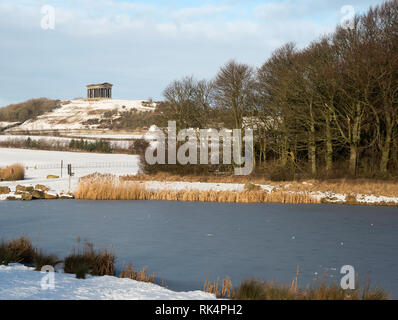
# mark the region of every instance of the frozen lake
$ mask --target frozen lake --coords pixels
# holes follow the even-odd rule
[[[206,276],[212,280],[218,277],[230,276],[234,285],[238,285],[241,280],[252,277],[289,283],[295,278],[297,264],[300,268],[299,285],[310,283],[314,277],[325,277],[340,282],[340,268],[344,265],[353,265],[362,283],[370,279],[372,285],[378,284],[398,297],[398,211],[396,207],[324,205],[242,204],[201,203],[146,201],[90,201],[59,200],[23,202],[0,201],[0,239],[6,240],[26,234],[30,239],[47,253],[54,253],[62,258],[71,252],[76,245],[76,237],[86,238],[98,248],[108,248],[112,244],[116,255],[118,269],[124,263],[133,263],[136,269],[147,266],[173,290],[187,290],[202,289]]]

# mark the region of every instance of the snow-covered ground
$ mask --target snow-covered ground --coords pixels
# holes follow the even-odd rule
[[[19,122],[8,122],[0,121],[0,129],[9,127],[14,125],[18,123]]]
[[[38,300],[42,299],[69,300],[212,300],[217,298],[214,295],[200,291],[182,292],[175,292],[154,284],[141,282],[129,279],[124,279],[111,276],[104,276],[100,277],[88,276],[84,279],[76,279],[74,274],[54,273],[54,288],[43,289],[41,284],[50,284],[50,282],[41,280],[48,274],[36,271],[32,268],[17,264],[11,264],[8,266],[0,265],[0,299],[9,300]]]
[[[86,121],[92,119],[102,119],[104,112],[115,110],[121,112],[135,109],[140,112],[151,111],[155,109],[155,106],[151,107],[144,105],[142,100],[124,100],[106,99],[95,101],[91,101],[83,99],[76,99],[78,100],[64,101],[61,106],[61,107],[25,122],[19,126],[6,130],[15,132],[20,131],[51,130],[79,130],[93,128],[95,128],[99,125],[89,125],[83,123]]]
[[[69,178],[67,175],[67,164],[72,164],[75,175],[71,179],[71,191],[75,190],[77,186],[79,178],[86,175],[97,172],[104,173],[110,173],[118,175],[136,174],[139,169],[138,164],[139,160],[137,155],[118,154],[80,153],[74,152],[65,152],[36,150],[18,149],[0,148],[0,166],[4,166],[19,163],[23,165],[26,169],[26,176],[24,181],[0,182],[0,186],[9,186],[13,192],[17,184],[31,185],[42,184],[47,186],[56,193],[64,193],[69,191]],[[55,175],[60,176],[60,179],[46,179],[47,175]],[[61,161],[63,161],[63,171],[61,176]],[[6,198],[6,195],[0,195],[0,200]]]

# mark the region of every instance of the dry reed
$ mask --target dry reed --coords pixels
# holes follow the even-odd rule
[[[218,276],[217,280],[213,281],[214,282],[209,281],[208,277],[207,276],[204,284],[203,291],[209,293],[213,294],[218,298],[231,298],[232,292],[233,286],[232,288],[232,283],[229,277],[223,278],[220,289],[220,279]]]
[[[245,203],[263,203],[267,202],[300,204],[298,203],[320,203],[320,200],[311,196],[310,192],[302,192],[298,193],[280,190],[269,192],[265,190],[258,190],[237,192],[231,191],[212,191],[184,190],[180,191],[164,190],[154,191],[146,190],[144,183],[120,180],[112,176],[105,176],[97,175],[89,178],[81,179],[75,194],[75,199],[96,200],[152,200],[175,201],[204,202],[222,202]]]
[[[247,185],[249,187],[254,184],[264,184],[274,186],[283,189],[284,191],[301,192],[328,192],[340,194],[347,194],[351,193],[358,194],[369,194],[379,196],[398,197],[398,182],[381,180],[359,179],[340,179],[318,180],[292,181],[277,182],[268,180],[258,176],[227,176],[197,175],[199,176],[189,175],[184,176],[165,173],[159,173],[152,175],[143,174],[133,175],[129,175],[121,177],[121,181],[135,181],[139,182],[146,181],[168,181],[199,182],[228,183],[238,183]]]
[[[0,168],[0,179],[10,181],[24,180],[25,174],[25,168],[20,164],[12,164],[14,165],[7,166],[3,168]]]
[[[147,273],[147,267],[144,267],[140,270],[136,270],[134,269],[132,263],[127,266],[123,265],[121,271],[120,278],[127,278],[142,282],[156,283],[155,282],[155,275],[154,273],[150,274]]]

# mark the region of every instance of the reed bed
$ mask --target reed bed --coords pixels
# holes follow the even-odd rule
[[[147,181],[165,181],[202,182],[225,183],[237,183],[249,185],[252,184],[262,184],[274,186],[285,191],[300,192],[328,192],[340,194],[366,194],[378,196],[398,197],[398,182],[394,181],[362,179],[341,179],[311,180],[291,181],[277,182],[268,180],[260,176],[236,176],[232,175],[228,176],[196,175],[175,175],[167,173],[159,173],[151,175],[143,174],[122,176],[121,181],[134,181],[138,182]]]
[[[286,203],[298,204],[303,203],[320,203],[320,199],[313,198],[309,192],[303,192],[297,193],[288,191],[280,190],[268,192],[269,191],[255,189],[250,191],[246,190],[241,192],[227,191],[209,191],[187,190],[178,191],[168,190],[160,190],[158,191],[146,190],[145,184],[140,182],[120,180],[112,176],[105,176],[97,175],[89,178],[81,179],[75,194],[75,199],[94,200],[151,200],[174,201],[197,202],[221,202],[244,203],[261,203],[265,202]]]
[[[25,169],[23,165],[19,164],[15,164],[1,168],[0,169],[0,179],[2,180],[11,181],[24,180],[25,176]]]
[[[309,285],[304,288],[299,288],[294,280],[291,285],[281,284],[255,279],[249,279],[242,282],[239,287],[233,289],[232,294],[232,299],[237,300],[386,300],[390,299],[390,295],[381,288],[370,288],[369,284],[362,288],[358,287],[353,290],[343,290],[340,286],[335,283],[327,284],[325,281],[321,281],[313,285]]]

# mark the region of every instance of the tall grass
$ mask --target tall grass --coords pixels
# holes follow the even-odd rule
[[[81,179],[75,194],[75,199],[96,200],[152,200],[175,201],[210,202],[225,202],[248,203],[274,202],[283,203],[318,203],[321,201],[311,196],[308,192],[295,193],[281,190],[269,192],[265,190],[259,190],[256,188],[250,191],[246,190],[241,192],[227,191],[209,191],[187,190],[178,191],[166,190],[154,191],[146,190],[145,185],[139,182],[121,181],[115,177],[111,176],[96,175],[85,179]]]
[[[213,281],[209,281],[208,277],[207,276],[204,284],[203,291],[209,293],[213,294],[218,298],[231,298],[232,294],[232,283],[229,277],[224,278],[220,284],[220,279],[218,276],[217,280]]]
[[[24,180],[25,174],[25,168],[20,164],[12,164],[14,165],[7,166],[3,168],[0,168],[0,179],[11,181]]]
[[[9,263],[13,263],[30,264],[34,261],[35,251],[32,244],[28,238],[24,236],[8,241],[2,241],[0,244],[0,264],[8,265]]]
[[[386,300],[390,299],[390,295],[380,288],[372,288],[368,285],[361,288],[360,286],[353,290],[344,290],[338,285],[336,283],[328,284],[326,282],[322,281],[312,286],[308,285],[304,289],[297,287],[297,283],[292,283],[291,285],[281,284],[255,279],[249,279],[242,282],[239,287],[233,289],[232,295],[232,299],[239,300]]]
[[[85,278],[86,274],[97,275],[95,276],[111,275],[115,275],[115,256],[111,251],[109,252],[105,249],[102,251],[98,251],[94,250],[93,244],[87,241],[83,249],[74,250],[70,255],[65,258],[64,263],[64,271],[67,273],[71,273],[76,274],[76,278]]]
[[[136,270],[134,269],[132,264],[127,265],[123,265],[121,271],[120,278],[127,278],[142,282],[156,283],[155,282],[155,275],[154,273],[148,274],[146,270],[147,270],[147,267],[144,267],[140,270]]]

